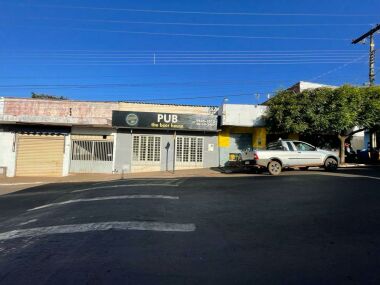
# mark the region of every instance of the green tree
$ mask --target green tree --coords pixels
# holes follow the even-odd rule
[[[356,87],[345,85],[338,88],[320,88],[306,91],[296,94],[292,91],[287,90],[279,91],[267,104],[269,108],[267,115],[267,121],[270,132],[281,133],[318,134],[335,135],[340,139],[340,155],[341,163],[345,163],[344,144],[346,139],[356,133],[374,127],[380,120],[380,86],[370,87]]]

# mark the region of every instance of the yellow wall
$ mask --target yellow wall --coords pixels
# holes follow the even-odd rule
[[[220,133],[219,131],[218,137],[218,141],[219,147],[229,147],[230,145],[229,130],[228,128],[224,128]]]
[[[252,134],[252,144],[254,148],[265,148],[266,146],[266,128],[254,128]]]
[[[218,142],[220,147],[222,147],[226,148],[230,146],[230,134],[233,133],[248,133],[252,134],[252,146],[255,148],[264,148],[266,145],[266,128],[260,128],[240,127],[223,127],[222,131],[218,133]]]

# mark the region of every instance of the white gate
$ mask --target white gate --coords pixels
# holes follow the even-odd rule
[[[87,140],[72,140],[71,153],[70,172],[75,173],[112,173],[113,159],[113,141]]]

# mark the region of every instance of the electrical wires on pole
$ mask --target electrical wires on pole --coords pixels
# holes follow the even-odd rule
[[[368,37],[370,38],[369,59],[369,84],[370,86],[374,85],[375,81],[375,49],[374,34],[380,30],[380,24],[377,24],[376,26],[364,34],[357,38],[352,41],[352,44],[355,44],[364,42]]]

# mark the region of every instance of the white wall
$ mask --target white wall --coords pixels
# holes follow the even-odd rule
[[[267,106],[255,105],[230,104],[223,104],[219,112],[222,117],[222,125],[233,126],[251,127],[256,126],[265,126],[265,122],[263,116],[268,108]]]
[[[63,167],[62,176],[68,176],[69,174],[70,163],[71,149],[71,137],[70,135],[66,135],[65,137],[65,141],[64,150],[65,150],[64,154],[63,163]]]
[[[0,116],[2,116],[4,112],[4,98],[0,97]]]
[[[14,133],[7,132],[3,132],[0,128],[0,167],[7,167],[7,177],[11,177],[15,176],[15,168],[16,156],[16,152],[12,150],[14,141],[15,135]]]

